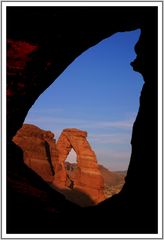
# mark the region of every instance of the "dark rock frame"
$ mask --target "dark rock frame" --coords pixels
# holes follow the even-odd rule
[[[157,68],[158,62],[157,49],[157,27],[158,7],[153,7],[7,7],[7,233],[157,233],[157,208],[157,188],[158,184],[157,177],[158,158],[157,149],[157,127],[158,81]],[[144,85],[141,94],[139,111],[133,126],[132,141],[132,152],[125,184],[120,193],[94,207],[88,208],[81,208],[65,200],[63,196],[53,190],[35,173],[23,164],[23,158],[22,151],[12,142],[12,138],[21,127],[29,109],[41,93],[47,89],[50,85],[76,57],[105,38],[117,32],[141,29],[141,36],[135,48],[138,57],[132,64],[134,70],[140,72],[144,79]]]

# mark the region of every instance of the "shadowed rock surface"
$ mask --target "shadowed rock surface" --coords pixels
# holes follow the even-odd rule
[[[24,160],[25,164],[33,170],[46,181],[48,182],[52,182],[54,177],[54,166],[55,162],[58,157],[54,135],[53,133],[49,131],[45,131],[33,125],[29,124],[24,124],[22,127],[13,138],[13,142],[17,144],[23,151]]]
[[[157,233],[157,164],[158,160],[157,151],[157,78],[157,7],[7,7],[7,14],[7,129],[7,233],[14,233],[129,233]],[[124,186],[120,193],[93,207],[81,208],[71,204],[52,189],[36,174],[24,164],[22,151],[12,142],[12,138],[21,127],[29,110],[41,93],[47,89],[51,84],[66,68],[70,63],[84,51],[106,38],[117,32],[134,30],[141,28],[141,36],[135,48],[137,56],[136,60],[132,63],[133,69],[141,73],[145,81],[140,98],[140,105],[137,117],[134,123],[131,143],[132,151],[130,162]]]

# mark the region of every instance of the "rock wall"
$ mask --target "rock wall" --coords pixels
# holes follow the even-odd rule
[[[24,157],[24,160],[25,164],[33,170],[46,181],[48,182],[52,182],[54,177],[54,165],[57,158],[57,152],[56,145],[53,133],[49,131],[45,131],[33,125],[28,124],[24,124],[22,128],[17,132],[16,136],[14,136],[13,141],[15,143],[22,148]]]

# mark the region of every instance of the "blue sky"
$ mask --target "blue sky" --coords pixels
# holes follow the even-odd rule
[[[134,47],[138,40],[140,35],[140,28],[134,31],[117,33],[99,43],[95,46],[89,49],[79,56],[56,80],[37,100],[29,112],[25,120],[26,123],[30,123],[36,125],[42,129],[49,130],[55,133],[56,140],[64,128],[77,128],[88,132],[88,140],[96,154],[98,162],[112,170],[123,170],[128,168],[131,151],[131,147],[130,142],[131,138],[132,126],[138,111],[139,103],[139,98],[143,83],[143,79],[141,75],[133,70],[130,64],[136,57]],[[76,156],[72,150],[68,159],[74,161]]]

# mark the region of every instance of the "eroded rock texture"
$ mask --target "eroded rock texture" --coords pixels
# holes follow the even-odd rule
[[[64,129],[57,143],[58,157],[58,161],[55,167],[55,173],[54,184],[62,188],[66,186],[77,190],[85,193],[91,198],[94,203],[97,203],[104,199],[104,193],[103,195],[104,185],[103,177],[102,177],[97,163],[96,156],[89,143],[87,140],[87,132],[72,128],[73,129]],[[75,172],[74,171],[74,176],[69,176],[66,171],[64,163],[69,153],[72,148],[73,148],[77,155],[77,168]]]
[[[24,124],[22,128],[17,132],[16,136],[14,136],[13,141],[19,146],[20,146],[23,151],[24,159],[25,164],[33,170],[46,181],[48,182],[52,182],[54,177],[54,168],[53,164],[54,164],[58,156],[57,155],[56,144],[54,139],[54,135],[53,133],[49,131],[45,131],[33,125],[28,124]]]
[[[46,182],[50,183],[56,187],[68,198],[82,206],[87,206],[95,204],[105,199],[103,191],[104,189],[104,181],[102,177],[97,163],[96,156],[90,145],[87,140],[87,132],[76,129],[64,129],[56,145],[53,132],[42,130],[36,126],[29,124],[24,124],[14,137],[13,142],[17,144],[23,151],[24,160],[25,164],[29,167],[45,180]],[[77,154],[77,167],[73,174],[71,175],[66,172],[65,161],[72,147]],[[87,197],[85,201],[80,199],[75,200],[77,197],[72,196],[80,192]],[[68,196],[65,191],[60,190],[66,190],[64,189],[73,191]]]

